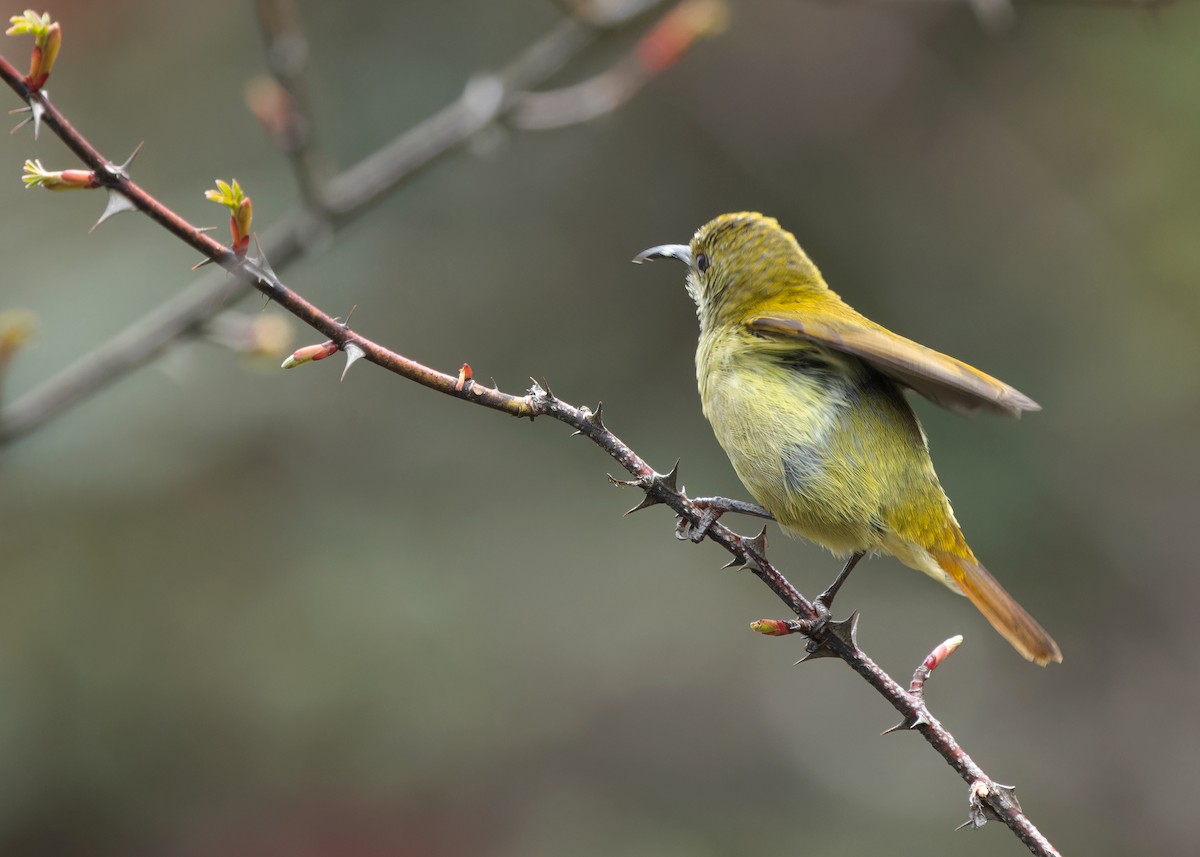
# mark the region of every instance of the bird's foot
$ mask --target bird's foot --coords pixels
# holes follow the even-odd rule
[[[839,622],[831,619],[831,609],[834,598],[854,568],[865,554],[859,551],[851,555],[835,579],[812,603],[817,616],[811,622],[806,649],[808,655],[800,661],[835,655],[830,645],[829,638],[833,637],[852,648],[858,648],[855,637],[858,617],[857,611],[853,612],[850,617]]]
[[[814,606],[820,615],[822,624],[829,618],[833,601],[838,592],[860,560],[865,556],[865,552],[856,552],[849,557],[837,576],[834,580],[814,601]]]
[[[856,637],[859,614],[856,610],[844,620],[836,621],[831,619],[826,607],[823,612],[818,608],[819,615],[806,634],[808,638],[805,648],[807,654],[797,664],[823,657],[837,657],[838,653],[834,649],[834,640],[838,641],[839,646],[847,648],[853,651],[858,649]]]
[[[774,517],[768,510],[755,504],[723,497],[703,497],[691,500],[692,504],[702,511],[701,518],[694,524],[686,518],[680,517],[676,527],[676,537],[681,540],[687,540],[698,543],[704,539],[710,528],[725,513],[732,512],[754,516],[773,521]]]

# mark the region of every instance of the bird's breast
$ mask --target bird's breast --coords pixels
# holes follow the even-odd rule
[[[870,438],[859,437],[859,456],[847,455],[843,447],[853,435],[856,410],[862,406],[866,371],[858,362],[814,345],[801,344],[784,350],[759,347],[759,342],[730,336],[704,336],[697,350],[697,374],[703,409],[741,481],[757,501],[773,513],[781,525],[841,553],[871,548],[880,536],[873,526],[879,505],[878,488],[872,488],[863,459],[874,453],[861,445]]]

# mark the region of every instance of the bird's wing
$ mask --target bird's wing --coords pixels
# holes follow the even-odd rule
[[[1038,404],[1011,386],[958,360],[895,334],[871,322],[848,307],[842,307],[840,312],[826,320],[775,313],[756,315],[746,325],[754,333],[785,337],[796,337],[857,357],[878,371],[951,411],[966,414],[982,411],[1017,417],[1024,411],[1041,410]]]

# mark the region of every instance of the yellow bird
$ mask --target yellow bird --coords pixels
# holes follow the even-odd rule
[[[957,413],[985,412],[1015,416],[1041,408],[1018,390],[960,361],[906,339],[863,317],[832,291],[792,235],[772,219],[757,213],[724,214],[698,229],[689,245],[661,245],[642,252],[634,261],[670,256],[688,264],[687,290],[696,303],[701,328],[696,358],[698,384],[704,413],[743,484],[784,529],[807,538],[849,559],[835,583],[818,599],[825,608],[859,558],[873,550],[889,554],[967,597],[1022,656],[1040,665],[1062,661],[1059,646],[975,558],[960,529],[932,465],[924,431],[903,393],[906,387]]]

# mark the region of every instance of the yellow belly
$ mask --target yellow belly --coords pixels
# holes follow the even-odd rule
[[[704,412],[740,479],[757,501],[773,513],[781,526],[843,555],[858,551],[883,550],[928,573],[933,573],[924,560],[903,547],[914,541],[914,532],[944,530],[950,509],[930,464],[922,430],[899,388],[853,358],[816,347],[781,350],[759,340],[731,339],[702,336],[697,355],[698,379]]]

